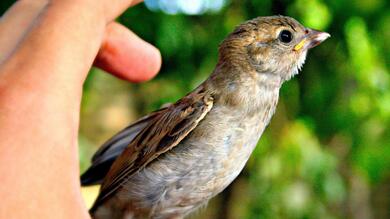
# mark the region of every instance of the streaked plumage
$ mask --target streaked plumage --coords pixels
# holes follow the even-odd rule
[[[221,44],[219,52],[219,61],[212,75],[196,89],[174,104],[152,113],[120,132],[101,147],[92,159],[92,166],[82,177],[82,184],[86,185],[99,183],[103,181],[100,193],[90,212],[93,218],[101,219],[106,218],[181,218],[203,205],[229,185],[241,171],[273,114],[277,105],[279,90],[283,82],[291,78],[303,65],[308,49],[314,47],[327,38],[328,34],[306,28],[291,18],[280,16],[255,18],[240,25]]]

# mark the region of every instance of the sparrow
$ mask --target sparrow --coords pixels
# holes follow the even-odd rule
[[[132,124],[107,141],[93,156],[91,166],[81,177],[82,185],[101,184],[100,192],[90,212],[93,219],[115,219],[119,218],[134,219],[148,218],[163,219],[183,218],[206,204],[213,197],[225,189],[241,172],[275,111],[281,85],[299,72],[304,63],[308,50],[318,45],[330,36],[330,34],[305,27],[293,18],[282,16],[260,17],[247,21],[235,28],[219,46],[219,58],[215,69],[210,76],[194,90],[175,103],[151,113]]]

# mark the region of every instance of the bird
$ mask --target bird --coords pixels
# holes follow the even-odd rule
[[[150,218],[157,219],[181,219],[207,204],[209,200],[225,189],[241,172],[275,111],[279,97],[279,91],[283,83],[298,73],[305,61],[308,50],[320,44],[330,36],[328,33],[305,27],[293,18],[279,15],[259,17],[247,21],[237,26],[219,45],[218,61],[215,68],[209,77],[191,92],[176,102],[151,113],[141,118],[121,131],[101,146],[92,158],[92,165],[81,177],[82,186],[101,184],[99,195],[90,210],[91,217],[97,219],[117,219],[121,218],[132,219]]]

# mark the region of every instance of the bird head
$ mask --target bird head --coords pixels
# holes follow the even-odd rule
[[[280,77],[281,82],[287,80],[298,73],[305,61],[306,55],[308,50],[318,45],[331,36],[327,33],[305,27],[293,18],[282,16],[271,16],[269,17],[259,17],[248,21],[238,26],[221,44],[219,52],[220,63],[229,63],[233,68],[237,67],[242,69],[246,72],[257,72],[255,73]]]

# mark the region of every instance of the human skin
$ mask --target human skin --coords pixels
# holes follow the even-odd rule
[[[90,218],[80,193],[77,140],[79,121],[79,113],[83,84],[90,68],[93,64],[121,78],[134,82],[140,82],[152,78],[160,69],[161,59],[158,50],[142,40],[124,27],[112,21],[127,8],[139,2],[139,0],[96,1],[92,0],[21,0],[14,4],[0,20],[0,173],[2,177],[0,189],[1,202],[0,207],[0,218]]]

